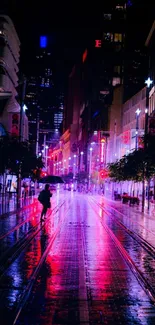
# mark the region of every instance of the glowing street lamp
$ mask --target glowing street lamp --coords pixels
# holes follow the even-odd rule
[[[139,116],[141,112],[142,111],[138,108],[135,113],[136,113],[136,150],[138,150],[138,137],[139,123]]]
[[[92,154],[93,148],[91,147],[88,149],[90,150],[89,163],[89,184],[88,185],[90,189],[90,182],[91,172],[92,158]]]
[[[150,77],[148,77],[148,79],[145,80],[145,83],[149,89],[150,86],[153,82],[154,81],[150,79]]]
[[[47,144],[45,147],[45,167],[47,170],[47,160],[48,152],[48,148],[49,148]]]
[[[136,110],[136,115],[139,116],[141,111],[139,108]]]

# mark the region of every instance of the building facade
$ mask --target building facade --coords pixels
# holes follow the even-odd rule
[[[9,17],[4,15],[0,15],[0,113],[1,135],[7,134],[11,136],[19,136],[20,128],[20,113],[21,109],[19,104],[16,99],[17,94],[18,80],[18,66],[20,55],[20,42],[13,23]],[[28,120],[26,116],[25,112],[23,112],[23,122],[22,137],[24,140],[28,140]]]
[[[28,108],[29,125],[30,139],[35,148],[37,142],[37,148],[36,152],[37,154],[43,150],[45,145],[54,147],[59,140],[61,132],[63,116],[63,101],[64,101],[62,89],[56,85],[53,74],[54,63],[53,52],[53,46],[50,41],[50,37],[46,36],[40,36],[40,46],[34,59],[33,66],[28,81],[26,97],[26,101]]]
[[[128,154],[136,149],[136,142],[138,147],[137,148],[142,146],[142,142],[141,139],[144,134],[145,128],[145,121],[146,99],[146,87],[145,87],[123,104],[121,101],[121,97],[120,95],[121,89],[118,89],[114,97],[113,103],[111,107],[110,114],[110,136],[108,140],[108,149],[107,158],[108,156],[107,162],[110,163],[122,158],[123,156]]]

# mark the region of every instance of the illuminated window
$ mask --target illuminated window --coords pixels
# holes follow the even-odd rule
[[[107,20],[111,20],[112,15],[110,14],[104,14],[104,19]]]
[[[114,72],[118,74],[120,74],[120,69],[121,71],[120,66],[115,66],[114,68]]]
[[[112,81],[112,85],[115,86],[121,83],[121,79],[118,77],[114,77]]]
[[[122,42],[122,34],[115,33],[114,36],[114,41],[117,42]]]
[[[104,40],[109,42],[113,41],[113,34],[111,33],[104,33]]]
[[[116,5],[116,9],[119,10],[124,10],[124,6],[118,5]]]

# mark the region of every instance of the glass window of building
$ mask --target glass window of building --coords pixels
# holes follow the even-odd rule
[[[113,40],[113,34],[108,32],[109,33],[104,33],[104,40],[110,42],[114,41]]]
[[[118,5],[120,4],[116,5],[116,9],[119,10],[124,10],[124,6],[122,5]]]
[[[112,16],[111,14],[104,14],[104,19],[107,20],[111,20]]]
[[[112,85],[115,86],[121,83],[121,81],[120,77],[114,77],[112,81]]]
[[[122,34],[118,33],[115,33],[114,36],[114,42],[122,42]]]
[[[118,74],[120,74],[121,69],[120,66],[115,66],[114,68],[114,72]]]

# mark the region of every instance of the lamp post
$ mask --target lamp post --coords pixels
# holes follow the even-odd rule
[[[138,137],[139,123],[139,117],[141,110],[138,108],[136,111],[136,150],[138,150]]]
[[[75,188],[75,183],[76,169],[76,159],[77,155],[75,154],[74,154],[73,167],[73,176],[74,190]]]
[[[82,171],[83,163],[83,158],[84,152],[82,150],[80,153],[80,171]]]
[[[154,81],[150,79],[150,77],[149,76],[147,80],[145,80],[146,88],[146,104],[145,115],[145,119],[144,142],[144,150],[146,150],[147,146],[147,137],[146,139],[148,132],[148,120],[149,104],[149,95],[150,87],[153,82]],[[143,173],[142,190],[142,212],[144,212],[145,198],[145,180],[146,170],[145,165],[143,169]],[[148,211],[150,206],[149,201],[149,186],[150,182],[148,180]]]
[[[45,149],[45,167],[47,171],[47,163],[48,149],[49,148],[46,144]]]
[[[26,90],[26,79],[24,76],[23,79],[21,83],[22,85],[21,103],[20,108],[20,114],[19,131],[19,142],[22,142],[23,138],[23,120],[24,106],[24,102]],[[21,206],[20,205],[21,189],[21,160],[19,163],[19,167],[17,181],[17,207]]]
[[[89,179],[88,188],[90,188],[90,182],[91,172],[92,158],[92,152],[93,148],[91,146],[89,150],[90,151],[89,158]]]

